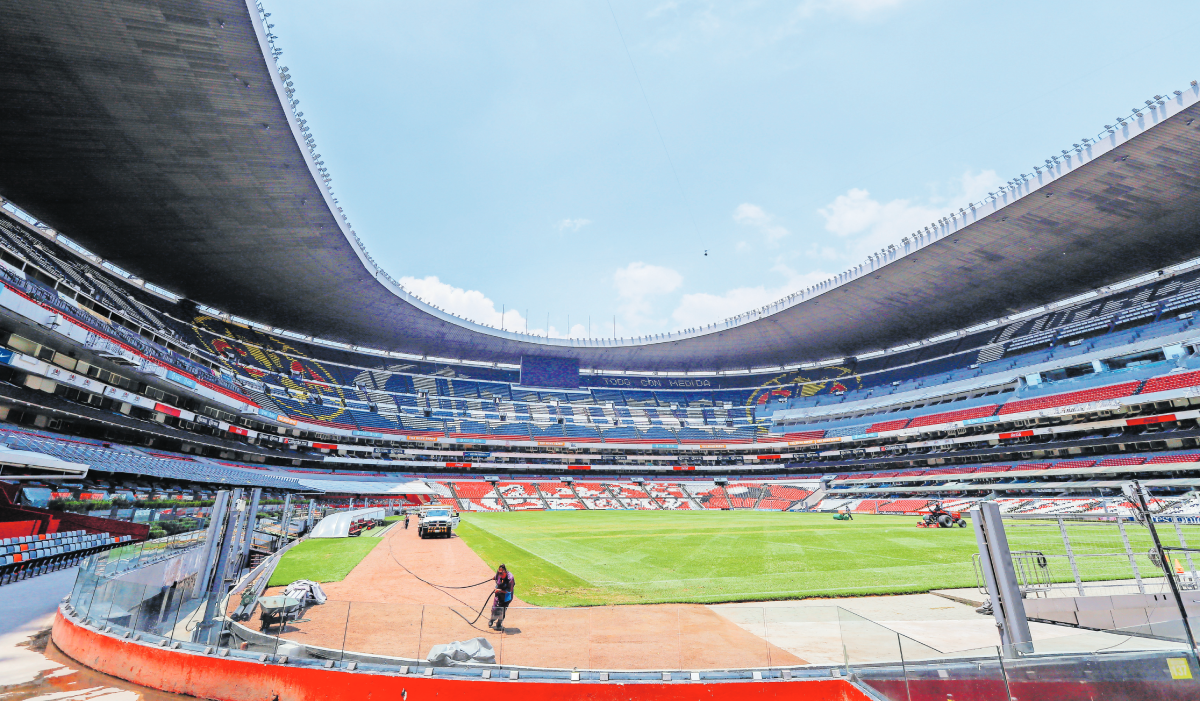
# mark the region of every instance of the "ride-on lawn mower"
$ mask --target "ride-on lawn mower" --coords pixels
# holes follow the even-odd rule
[[[843,509],[838,509],[833,517],[834,520],[842,521],[854,520],[848,507],[843,507]]]
[[[949,512],[943,509],[940,503],[934,502],[929,506],[930,512],[916,525],[921,528],[950,528],[956,526],[965,528],[967,523],[962,517],[961,512]]]

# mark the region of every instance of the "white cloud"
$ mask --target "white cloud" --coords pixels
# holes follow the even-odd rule
[[[891,244],[897,244],[905,235],[913,233],[954,209],[980,199],[990,190],[994,190],[1002,181],[994,171],[989,170],[976,173],[966,172],[951,184],[952,195],[947,196],[933,195],[924,202],[900,199],[883,202],[873,199],[867,190],[854,188],[839,196],[817,212],[825,219],[825,230],[848,240],[845,250],[848,257],[856,263],[862,258]]]
[[[525,318],[517,311],[512,309],[498,310],[495,303],[481,292],[476,290],[465,290],[440,281],[437,276],[428,276],[424,278],[403,277],[399,281],[404,288],[429,304],[468,320],[507,330],[523,331],[525,327]]]
[[[899,5],[905,0],[805,0],[797,7],[796,14],[801,17],[806,17],[822,12],[847,15],[857,19],[867,19],[882,11]]]
[[[574,232],[592,223],[591,220],[580,218],[575,219],[567,218],[559,221],[555,227],[560,231],[569,231]]]
[[[623,320],[623,324],[633,329],[637,329],[644,326],[653,312],[655,298],[674,292],[683,284],[683,277],[675,270],[638,261],[619,269],[614,273],[613,280],[620,301],[618,308]]]
[[[734,288],[722,294],[692,293],[683,295],[671,315],[677,329],[703,327],[780,300],[789,294],[829,277],[829,273],[818,271],[798,274],[786,265],[777,262],[771,270],[784,275],[786,279],[781,285],[770,287],[764,285]]]
[[[496,309],[498,305],[480,291],[463,289],[443,282],[436,276],[428,276],[424,278],[404,277],[399,280],[402,286],[425,302],[468,321],[484,324],[496,328],[552,338],[588,338],[589,327],[586,321],[580,323],[580,317],[574,318],[569,330],[561,329],[552,323],[546,326],[544,313],[539,324],[537,313],[531,313],[527,323],[526,315],[514,309]],[[655,290],[662,288],[664,281],[639,280],[638,277],[650,277],[655,270],[667,281],[671,275],[677,276],[673,289],[681,283],[682,277],[668,269],[636,263],[622,270],[632,272],[623,279],[628,293],[637,297],[641,289],[642,298],[656,294]],[[612,328],[596,319],[591,330],[594,337],[603,337],[609,334],[604,330]],[[625,333],[623,321],[619,326],[620,332]]]
[[[649,19],[653,19],[667,12],[672,12],[680,7],[680,3],[676,0],[669,0],[656,6],[646,13],[645,17]]]
[[[614,282],[619,296],[623,299],[643,299],[647,297],[665,294],[674,291],[682,284],[683,278],[678,272],[672,269],[645,263],[640,261],[631,263],[623,268],[618,269],[614,274]]]
[[[734,222],[759,229],[763,235],[768,245],[777,244],[779,240],[788,235],[789,231],[776,223],[774,217],[765,212],[761,207],[748,203],[743,203],[736,208],[733,215]]]

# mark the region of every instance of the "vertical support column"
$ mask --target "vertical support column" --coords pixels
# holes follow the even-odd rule
[[[283,508],[280,519],[281,537],[281,541],[279,548],[285,547],[289,541],[290,526],[292,518],[292,494],[288,493],[285,497]]]
[[[1071,547],[1069,536],[1066,528],[1064,519],[1060,516],[1057,520],[1061,535],[1072,572],[1076,585],[1079,596],[1085,596],[1084,588],[1081,579],[1077,563]]]
[[[1140,575],[1140,571],[1137,565],[1135,556],[1132,550],[1131,546],[1123,520],[1118,519],[1117,523],[1123,543],[1124,549],[1131,567],[1140,594],[1146,594],[1144,583]]]
[[[219,591],[223,582],[231,578],[230,569],[240,554],[241,550],[240,534],[248,511],[243,489],[238,488],[233,490],[230,499],[230,510],[224,538],[221,544],[221,549],[213,587],[213,591]]]
[[[316,503],[315,499],[309,499],[307,510],[305,532],[311,531],[313,525],[315,508],[316,508]]]
[[[1028,648],[1031,638],[1022,598],[998,505],[993,502],[983,502],[971,510],[971,520],[975,531],[980,557],[980,564],[987,586],[1005,654],[1014,655],[1017,651]]]
[[[205,641],[212,642],[209,637],[215,625],[214,620],[217,611],[219,598],[224,595],[226,588],[226,569],[228,565],[231,551],[239,548],[235,538],[245,507],[245,503],[238,503],[243,492],[240,487],[231,492],[228,502],[228,515],[224,529],[219,531],[219,540],[215,545],[217,555],[213,574],[204,592],[206,599],[204,606],[204,615],[194,633],[193,640],[197,642]]]
[[[221,490],[216,493],[206,532],[202,565],[199,571],[193,591],[193,596],[199,597],[207,590],[218,545],[218,540],[228,506],[230,492],[226,490]]]
[[[246,515],[246,525],[239,556],[235,568],[235,572],[240,571],[248,561],[249,553],[252,543],[257,520],[257,515],[262,488],[254,488],[252,492],[249,506]]]

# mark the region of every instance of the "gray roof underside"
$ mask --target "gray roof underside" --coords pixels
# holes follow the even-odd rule
[[[777,365],[847,356],[927,338],[1075,294],[1200,255],[1198,229],[1200,129],[1187,123],[1198,111],[1195,105],[1128,143],[941,241],[829,293],[741,326],[673,342],[600,347],[563,347],[508,338],[463,324],[399,297],[372,276],[340,228],[290,128],[246,4],[237,0],[45,1],[33,3],[2,0],[4,21],[0,23],[0,193],[106,259],[190,299],[272,326],[370,347],[441,357],[510,362],[528,354],[578,357],[583,367],[638,370],[720,370]]]

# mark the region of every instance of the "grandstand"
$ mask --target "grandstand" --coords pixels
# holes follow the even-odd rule
[[[249,138],[242,120],[180,113],[176,106],[210,99],[188,69],[153,71],[127,28],[84,22],[77,8],[62,7],[57,23],[23,22],[1,28],[9,55],[34,57],[0,78],[11,93],[60,105],[59,132],[79,136],[50,144],[39,127],[0,129],[7,164],[0,176],[0,445],[5,514],[0,536],[0,585],[73,565],[86,554],[139,542],[165,521],[209,516],[218,490],[250,487],[272,502],[311,497],[340,510],[371,500],[394,505],[443,504],[504,519],[558,518],[543,511],[740,512],[805,512],[916,516],[936,502],[959,511],[988,500],[1009,514],[1129,516],[1122,485],[1135,478],[1154,490],[1164,514],[1193,512],[1200,498],[1200,233],[1196,229],[1200,88],[1195,83],[1055,158],[1054,163],[894,243],[852,270],[715,325],[635,339],[548,339],[476,325],[423,303],[378,269],[336,207],[289,99],[284,69],[263,55],[258,18],[240,18],[212,50],[223,67],[246,77],[236,102],[266,128]],[[110,79],[94,72],[112,59],[143,67],[146,112],[224,139],[228,150],[199,156],[182,129],[149,139]],[[55,101],[62,84],[38,66],[74,64],[81,47],[66,49],[53,27],[75,27],[103,58],[80,68],[90,100]],[[523,385],[521,367],[526,358],[577,361],[581,373],[560,388]],[[5,449],[87,467],[67,477],[4,460]],[[85,150],[114,136],[126,139],[139,158],[113,157],[101,168]],[[230,172],[269,187],[238,189],[211,174]],[[613,514],[615,518],[689,518],[678,514]],[[1063,261],[1048,278],[1041,260]]]

